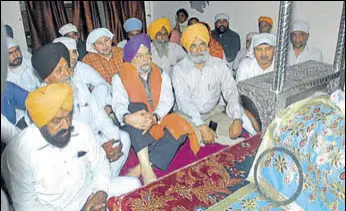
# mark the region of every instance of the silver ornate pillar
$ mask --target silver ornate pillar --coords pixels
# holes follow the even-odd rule
[[[344,63],[345,55],[345,2],[343,2],[343,5],[341,18],[339,27],[339,31],[337,44],[335,53],[334,62],[333,68],[334,68],[336,72],[341,71],[343,67]]]
[[[289,31],[290,21],[292,6],[292,1],[281,1],[280,3],[279,18],[278,25],[277,40],[277,44],[275,56],[275,69],[274,67],[275,72],[274,77],[272,90],[278,93],[282,91],[286,77],[286,62],[288,53],[289,35]]]

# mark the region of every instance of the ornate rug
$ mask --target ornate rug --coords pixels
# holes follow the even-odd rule
[[[234,192],[248,184],[247,177],[252,164],[261,141],[259,134],[236,145],[225,148],[189,165],[172,172],[164,176],[157,181],[125,195],[111,198],[108,202],[108,206],[110,210],[116,211],[120,210],[125,211],[185,211],[204,210],[221,201]]]

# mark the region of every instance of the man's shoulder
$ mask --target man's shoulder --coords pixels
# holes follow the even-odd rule
[[[33,123],[19,133],[13,139],[6,147],[9,152],[10,153],[14,153],[27,154],[31,154],[31,152],[36,150],[43,146],[45,143],[41,142],[43,138],[39,130],[36,125]]]
[[[173,42],[167,42],[169,43],[169,47],[172,48],[176,48],[174,49],[181,48],[183,47],[178,44]]]
[[[178,62],[173,66],[174,69],[178,69],[180,70],[184,69],[184,71],[188,69],[190,69],[191,63],[191,62],[188,57],[186,57],[184,58]]]
[[[235,31],[234,31],[231,29],[229,29],[228,32],[230,36],[235,37],[239,37],[240,38],[239,34]]]

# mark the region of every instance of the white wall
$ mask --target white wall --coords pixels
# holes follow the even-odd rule
[[[1,19],[3,23],[3,24],[7,24],[11,26],[13,30],[14,36],[15,39],[20,46],[27,49],[27,44],[25,36],[25,32],[21,13],[19,1],[1,1]]]
[[[152,3],[151,12],[152,10],[151,19],[154,20],[162,16],[169,17],[173,26],[175,23],[175,12],[180,8],[185,8],[188,12],[190,17],[195,16],[204,21],[208,22],[214,28],[214,16],[220,12],[226,12],[230,17],[230,28],[235,31],[238,32],[241,38],[242,46],[245,44],[245,37],[248,32],[253,31],[258,31],[257,21],[258,17],[262,15],[272,17],[274,21],[273,33],[277,31],[277,27],[279,12],[279,1],[209,1],[209,6],[205,7],[204,14],[192,9],[191,10],[189,1],[156,1]],[[341,15],[343,1],[294,1],[292,12],[292,20],[302,19],[308,21],[310,24],[310,35],[309,44],[321,49],[324,57],[324,62],[332,64],[334,59],[335,50]]]

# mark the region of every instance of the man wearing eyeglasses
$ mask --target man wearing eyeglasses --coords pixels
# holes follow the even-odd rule
[[[240,104],[239,93],[231,72],[227,67],[225,61],[215,57],[210,56],[208,45],[210,39],[208,31],[204,25],[197,23],[188,27],[184,32],[182,36],[182,44],[188,51],[188,56],[173,68],[172,80],[179,112],[194,126],[194,130],[197,135],[201,145],[206,144],[210,144],[215,142],[226,145],[231,145],[236,143],[229,138],[235,139],[241,136],[243,127],[251,134],[253,129],[250,121],[244,113],[242,105]],[[218,105],[222,96],[227,103],[226,107]]]
[[[148,28],[148,34],[152,42],[152,61],[156,64],[166,72],[170,77],[172,73],[172,67],[181,60],[186,57],[186,53],[181,46],[175,43],[168,41],[171,33],[171,26],[170,22],[168,18],[159,18],[151,23]]]
[[[198,141],[193,136],[193,129],[189,123],[174,113],[169,114],[174,102],[174,97],[170,77],[156,65],[151,61],[151,45],[150,38],[145,34],[141,34],[136,36],[127,42],[124,48],[124,69],[118,74],[113,77],[112,82],[113,95],[112,102],[112,107],[121,125],[121,129],[129,133],[132,146],[137,154],[140,164],[129,172],[128,176],[142,176],[144,184],[149,184],[157,179],[152,167],[155,166],[161,170],[165,171],[173,159],[181,144],[189,137],[190,143],[193,152],[197,153],[198,149],[194,147],[194,141]]]

